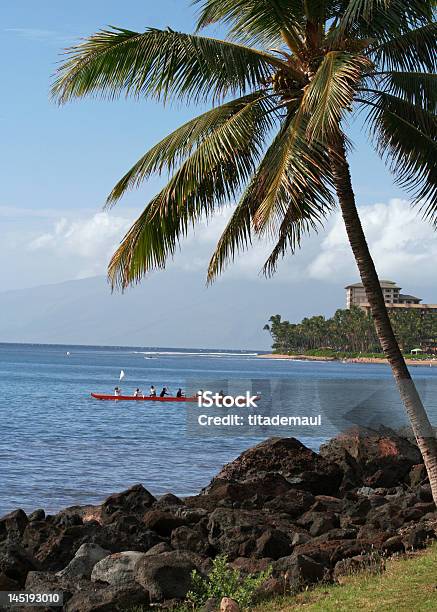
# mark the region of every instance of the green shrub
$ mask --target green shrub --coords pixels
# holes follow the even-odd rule
[[[206,578],[202,577],[195,569],[192,574],[192,585],[191,589],[187,595],[186,603],[177,610],[180,612],[194,611],[204,605],[208,599],[213,598],[219,601],[224,597],[229,597],[236,601],[243,610],[248,609],[252,606],[257,590],[267,579],[271,574],[272,568],[260,573],[241,577],[239,570],[229,568],[227,564],[228,560],[226,555],[220,555],[214,559],[212,568]]]

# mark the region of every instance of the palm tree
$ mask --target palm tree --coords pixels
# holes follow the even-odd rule
[[[393,333],[376,272],[357,211],[348,162],[347,118],[361,111],[378,155],[388,163],[399,184],[407,189],[426,217],[437,226],[436,63],[437,26],[434,20],[434,0],[194,0],[200,6],[195,34],[154,29],[138,32],[115,28],[99,31],[71,50],[59,69],[52,92],[60,104],[86,95],[147,97],[164,102],[211,103],[211,109],[182,126],[153,147],[125,175],[108,196],[108,205],[112,205],[130,188],[137,187],[153,173],[170,173],[169,182],[151,201],[129,231],[111,260],[108,273],[114,287],[124,288],[140,280],[152,269],[163,268],[193,224],[212,215],[222,206],[239,201],[210,261],[208,276],[210,282],[255,238],[273,237],[275,245],[263,268],[267,275],[273,274],[281,257],[299,247],[304,236],[321,225],[338,202],[371,310],[380,342],[390,364],[427,468],[435,502],[437,498],[437,440]],[[221,24],[229,31],[224,41],[199,34],[209,24]]]

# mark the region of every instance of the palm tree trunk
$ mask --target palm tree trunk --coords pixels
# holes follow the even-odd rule
[[[437,440],[421,399],[407,367],[392,328],[376,269],[369,250],[356,206],[349,168],[343,139],[339,139],[331,151],[332,155],[331,161],[336,190],[349,241],[356,261],[375,325],[379,341],[391,367],[403,403],[409,419],[426,467],[430,482],[434,501],[437,506]]]

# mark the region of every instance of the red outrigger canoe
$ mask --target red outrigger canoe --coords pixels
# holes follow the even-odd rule
[[[166,402],[197,402],[197,397],[178,397],[166,396],[162,397],[158,396],[131,396],[119,395],[119,396],[96,393],[91,393],[91,395],[94,399],[110,401],[143,401]]]

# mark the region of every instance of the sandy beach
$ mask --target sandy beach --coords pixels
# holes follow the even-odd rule
[[[342,359],[337,359],[333,357],[321,356],[298,355],[276,354],[264,354],[262,355],[258,355],[259,358],[276,359],[301,360],[314,361],[341,361],[344,363],[357,363],[380,364],[388,364],[385,358],[358,357]],[[437,358],[431,359],[411,359],[407,358],[406,361],[407,365],[412,366],[426,366],[437,367]]]

